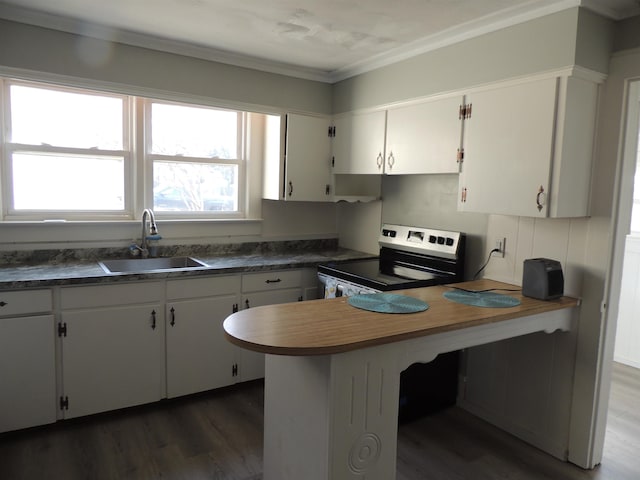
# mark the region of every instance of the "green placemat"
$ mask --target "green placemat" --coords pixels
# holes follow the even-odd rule
[[[472,306],[492,308],[508,308],[520,305],[520,300],[516,298],[507,295],[490,292],[473,292],[461,290],[452,290],[444,293],[443,296],[447,299],[454,302]]]
[[[418,299],[404,295],[385,293],[377,293],[373,294],[364,294],[352,296],[348,298],[348,303],[357,308],[380,313],[392,313],[397,314],[414,313],[426,310],[429,308],[428,304]]]

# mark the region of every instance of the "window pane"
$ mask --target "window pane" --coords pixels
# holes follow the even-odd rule
[[[123,100],[119,98],[96,96],[15,85],[11,85],[10,90],[12,142],[34,145],[44,144],[61,147],[84,148],[94,148],[112,150],[123,150]]]
[[[228,211],[232,212],[238,210],[238,166],[180,162],[159,162],[154,162],[154,211]]]
[[[213,109],[152,103],[151,124],[152,143],[151,150],[153,154],[166,155],[178,155],[192,157],[208,158],[237,159],[238,119],[238,113]]]
[[[14,206],[16,210],[28,209],[39,210],[74,210],[78,211],[89,210],[124,210],[124,158],[100,158],[48,155],[24,153],[14,153],[12,160],[13,174]]]

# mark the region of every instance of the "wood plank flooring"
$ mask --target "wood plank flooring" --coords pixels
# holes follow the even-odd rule
[[[263,384],[258,381],[186,398],[58,423],[53,425],[0,435],[0,480],[62,479],[66,480],[159,479],[182,480],[262,480],[262,432]],[[496,479],[523,480],[640,480],[640,370],[615,364],[611,403],[603,464],[594,470],[586,471],[553,458],[458,408],[452,408],[401,426],[398,441],[398,480],[492,480]]]

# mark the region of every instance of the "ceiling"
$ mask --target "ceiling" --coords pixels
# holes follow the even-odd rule
[[[332,82],[436,48],[511,25],[576,6],[583,6],[615,20],[640,14],[640,0],[296,0],[0,0],[0,17],[123,43],[152,48],[305,78]]]

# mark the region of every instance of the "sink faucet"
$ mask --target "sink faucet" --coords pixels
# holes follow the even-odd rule
[[[140,246],[140,251],[143,258],[149,257],[149,253],[148,240],[158,240],[162,237],[159,235],[153,211],[148,208],[143,210],[142,217],[142,230]],[[151,256],[155,256],[153,251]]]

